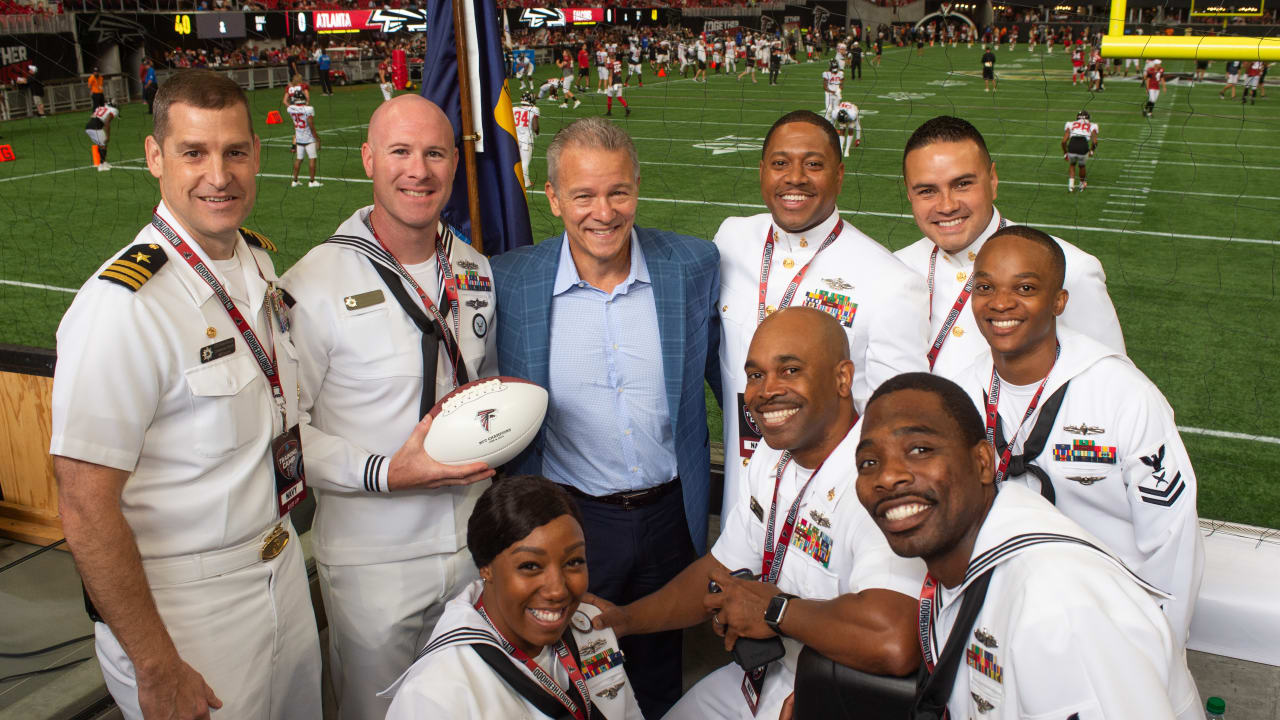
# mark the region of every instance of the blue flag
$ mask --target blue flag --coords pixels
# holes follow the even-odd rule
[[[484,252],[491,256],[532,242],[532,234],[520,163],[520,159],[501,43],[502,24],[495,0],[471,0],[469,4],[474,15],[474,33],[467,33],[478,52],[478,63],[472,54],[471,81],[473,95],[478,93],[479,113],[472,118],[484,148],[475,157]],[[454,126],[456,146],[461,150],[461,121],[457,53],[454,30],[452,0],[427,0],[427,48],[423,72],[422,95],[441,107]],[[450,200],[444,210],[444,221],[471,237],[465,163],[460,160]]]

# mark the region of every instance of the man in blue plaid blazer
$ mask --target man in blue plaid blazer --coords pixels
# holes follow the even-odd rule
[[[507,466],[507,472],[544,475],[565,487],[583,512],[591,592],[614,603],[628,603],[658,589],[705,551],[709,492],[709,436],[706,421],[704,378],[718,391],[718,252],[710,242],[669,232],[634,227],[640,169],[634,147],[626,133],[602,119],[586,118],[562,128],[548,149],[547,197],[553,213],[564,221],[565,234],[491,259],[498,307],[497,338],[500,374],[529,379],[549,389],[550,401],[544,428],[529,448]],[[629,676],[646,717],[661,717],[681,694],[680,632],[623,638]]]

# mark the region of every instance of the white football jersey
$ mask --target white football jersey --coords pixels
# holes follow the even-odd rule
[[[94,109],[92,113],[92,117],[103,121],[105,125],[108,122],[119,115],[119,111],[114,107],[110,105],[103,105]]]
[[[1099,125],[1089,120],[1083,119],[1076,119],[1065,124],[1064,130],[1070,133],[1071,136],[1082,136],[1087,139],[1099,131]]]
[[[312,131],[312,119],[315,115],[314,108],[309,105],[291,105],[286,109],[292,120],[295,131],[295,142],[299,144],[307,144],[315,141],[315,137]]]
[[[843,71],[824,71],[822,76],[825,84],[826,92],[831,93],[839,93],[841,90],[841,84],[844,76]]]
[[[838,111],[845,111],[849,119],[847,122],[856,122],[859,117],[859,110],[855,103],[847,101],[842,101],[838,106]]]
[[[513,115],[517,133],[517,139],[521,142],[531,141],[534,136],[532,128],[533,120],[540,117],[540,110],[536,105],[522,102],[513,108]]]

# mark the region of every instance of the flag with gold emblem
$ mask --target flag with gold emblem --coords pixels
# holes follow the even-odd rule
[[[502,23],[495,0],[476,0],[464,3],[464,19],[469,55],[471,102],[476,131],[480,138],[477,144],[476,167],[485,254],[494,255],[533,242],[510,96],[507,84],[501,41]],[[427,50],[424,64],[422,94],[442,108],[454,126],[457,145],[461,153],[461,119],[457,56],[454,28],[452,0],[427,0]],[[466,167],[460,161],[451,198],[444,212],[446,221],[470,238],[470,219],[467,201]]]

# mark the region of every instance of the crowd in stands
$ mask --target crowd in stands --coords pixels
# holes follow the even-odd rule
[[[305,45],[292,45],[277,47],[260,47],[254,42],[249,42],[232,50],[175,48],[165,52],[158,63],[160,67],[177,68],[229,68],[255,66],[260,67],[298,64],[314,62],[322,45],[316,43]],[[425,35],[416,35],[398,40],[366,40],[334,41],[325,44],[333,60],[379,58],[388,56],[394,47],[404,48],[409,57],[422,57],[425,53]],[[335,52],[337,44],[341,42],[342,54]]]
[[[0,0],[0,15],[48,15],[61,14],[63,9],[60,3],[56,2],[51,3],[46,0]]]

